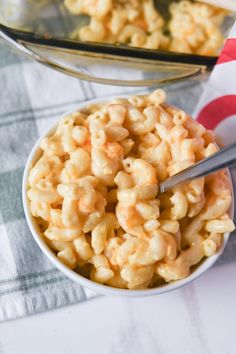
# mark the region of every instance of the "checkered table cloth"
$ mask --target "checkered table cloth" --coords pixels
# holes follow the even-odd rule
[[[44,67],[37,63],[30,61],[16,53],[2,42],[0,42],[0,191],[0,321],[36,313],[87,300],[97,295],[68,279],[47,260],[35,242],[28,228],[24,215],[21,197],[21,186],[24,167],[28,156],[34,144],[39,136],[66,111],[71,109],[79,103],[92,98],[140,91],[140,89],[104,86],[80,81]],[[198,82],[181,88],[173,85],[168,91],[168,101],[191,112],[202,90],[201,86]],[[231,249],[234,258],[236,244],[233,252],[229,245],[227,256]]]

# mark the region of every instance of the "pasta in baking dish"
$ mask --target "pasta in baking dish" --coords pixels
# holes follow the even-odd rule
[[[155,7],[154,0],[64,0],[65,5],[68,10],[76,15],[83,14],[90,16],[90,24],[74,30],[72,38],[86,41],[127,44],[131,46],[149,49],[156,49],[167,50],[185,53],[191,53],[203,55],[216,55],[223,44],[223,36],[220,27],[226,15],[226,11],[207,4],[185,0],[171,3],[169,9],[170,15],[170,20],[165,21]]]
[[[183,111],[169,105],[165,101],[166,95],[163,90],[158,89],[149,95],[117,99],[104,103],[94,105],[81,112],[75,112],[62,118],[53,135],[41,139],[41,156],[30,171],[28,179],[28,196],[30,209],[46,241],[63,263],[72,269],[96,282],[119,288],[132,289],[142,289],[159,285],[187,277],[195,265],[205,258],[215,254],[221,245],[223,234],[234,230],[234,225],[227,212],[230,207],[232,198],[228,177],[225,171],[215,173],[208,177],[190,181],[158,196],[158,183],[163,180],[202,159],[216,152],[214,134],[195,121]]]

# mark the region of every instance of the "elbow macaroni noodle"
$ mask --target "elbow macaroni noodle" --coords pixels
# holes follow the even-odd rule
[[[167,24],[155,8],[153,0],[64,0],[65,5],[69,11],[76,15],[83,14],[90,16],[90,24],[75,30],[72,35],[73,38],[88,41],[126,44],[135,47],[139,47],[149,49],[157,49],[204,55],[216,55],[218,51],[221,47],[224,39],[220,29],[220,26],[226,15],[225,11],[207,4],[199,3],[193,3],[188,0],[183,0],[170,5],[169,10],[171,17]]]
[[[223,170],[210,176],[188,182],[158,196],[158,183],[184,168],[217,151],[212,134],[182,111],[165,103],[165,92],[157,89],[154,93],[144,96],[136,96],[100,105],[88,107],[85,112],[76,112],[61,119],[54,134],[41,140],[41,156],[30,171],[28,181],[28,194],[30,209],[47,243],[56,254],[59,260],[72,269],[82,274],[89,274],[90,279],[109,286],[131,289],[141,289],[155,286],[183,278],[189,275],[192,267],[203,259],[216,253],[221,245],[223,234],[234,230],[234,224],[227,214],[230,207],[232,198],[227,174]]]

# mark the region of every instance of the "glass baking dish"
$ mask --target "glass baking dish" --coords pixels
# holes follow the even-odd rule
[[[184,54],[166,51],[141,49],[127,46],[95,43],[70,40],[70,35],[74,29],[87,23],[89,19],[84,15],[76,16],[69,13],[63,5],[63,0],[0,0],[0,35],[12,45],[37,61],[69,75],[82,79],[105,84],[133,86],[149,86],[171,82],[196,76],[207,72],[212,69],[217,60],[217,56],[207,56],[188,54]],[[233,17],[227,16],[223,30],[226,36],[233,23]]]

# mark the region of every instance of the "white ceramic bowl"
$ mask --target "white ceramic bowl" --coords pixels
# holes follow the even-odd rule
[[[212,266],[221,255],[229,238],[230,233],[225,233],[222,244],[220,248],[215,255],[212,256],[203,261],[189,276],[183,279],[155,288],[140,290],[135,290],[119,289],[97,283],[86,278],[80,275],[63,264],[56,256],[46,243],[43,237],[40,233],[37,225],[29,210],[29,202],[27,197],[28,177],[30,169],[34,165],[38,158],[40,153],[40,142],[43,137],[51,135],[55,130],[57,126],[57,122],[42,136],[38,140],[34,146],[27,161],[24,172],[22,186],[22,195],[24,211],[28,225],[35,240],[43,252],[57,268],[63,272],[68,277],[77,283],[90,289],[98,293],[108,295],[132,297],[156,295],[171,291],[181,287],[191,282],[196,279]],[[92,100],[79,104],[77,108],[64,114],[63,116],[67,115],[77,110],[82,110],[94,103],[105,103],[117,97],[110,97],[106,99],[98,99]],[[230,210],[230,216],[233,217],[234,213],[234,200]],[[232,192],[233,193],[232,181],[229,173]],[[125,98],[129,96],[119,96],[119,98]]]

